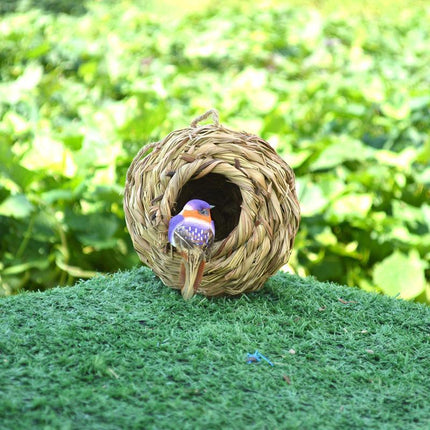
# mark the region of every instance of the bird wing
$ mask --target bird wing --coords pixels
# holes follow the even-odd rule
[[[211,258],[210,257],[211,252],[213,243],[214,243],[214,232],[210,229],[209,228],[208,233],[209,237],[207,245],[205,249],[206,260],[207,259]]]
[[[193,248],[195,245],[193,241],[193,236],[192,234],[186,227],[180,226],[173,231],[173,237],[175,245],[178,248],[187,250]]]

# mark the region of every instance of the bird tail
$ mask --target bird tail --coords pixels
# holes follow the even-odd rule
[[[182,295],[185,300],[192,298],[199,287],[202,280],[205,264],[205,260],[203,252],[190,252],[183,256],[183,261],[181,265],[181,273],[180,271],[181,282],[183,282],[183,286],[181,290]]]

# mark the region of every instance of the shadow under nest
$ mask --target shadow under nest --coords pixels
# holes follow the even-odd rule
[[[172,215],[178,214],[189,200],[194,199],[201,199],[215,206],[211,211],[211,215],[215,225],[215,241],[223,240],[231,233],[238,224],[241,211],[242,197],[240,189],[238,186],[230,182],[227,177],[216,173],[209,173],[203,177],[195,180],[191,180],[182,187],[177,197],[175,206],[172,209]]]

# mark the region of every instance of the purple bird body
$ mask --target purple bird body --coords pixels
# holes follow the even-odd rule
[[[181,290],[185,299],[191,298],[200,285],[202,279],[205,262],[209,255],[211,247],[214,241],[215,229],[214,223],[211,218],[210,210],[213,206],[202,200],[195,199],[189,201],[178,215],[171,218],[168,231],[168,240],[181,254],[183,258],[180,271],[181,282],[183,286]]]

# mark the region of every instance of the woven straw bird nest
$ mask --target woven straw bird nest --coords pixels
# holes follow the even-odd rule
[[[288,261],[299,225],[300,211],[295,189],[295,179],[292,169],[281,159],[267,142],[257,136],[225,128],[219,124],[217,111],[211,110],[193,121],[190,127],[174,131],[159,142],[147,144],[137,154],[128,170],[125,189],[124,206],[127,226],[135,249],[143,263],[151,268],[167,286],[180,289],[179,272],[181,257],[168,242],[167,235],[170,218],[180,212],[187,201],[195,198],[202,199],[216,207],[211,211],[215,226],[215,242],[198,292],[208,296],[234,295],[259,289],[269,277],[279,270]],[[197,125],[211,114],[213,118],[213,125]]]

